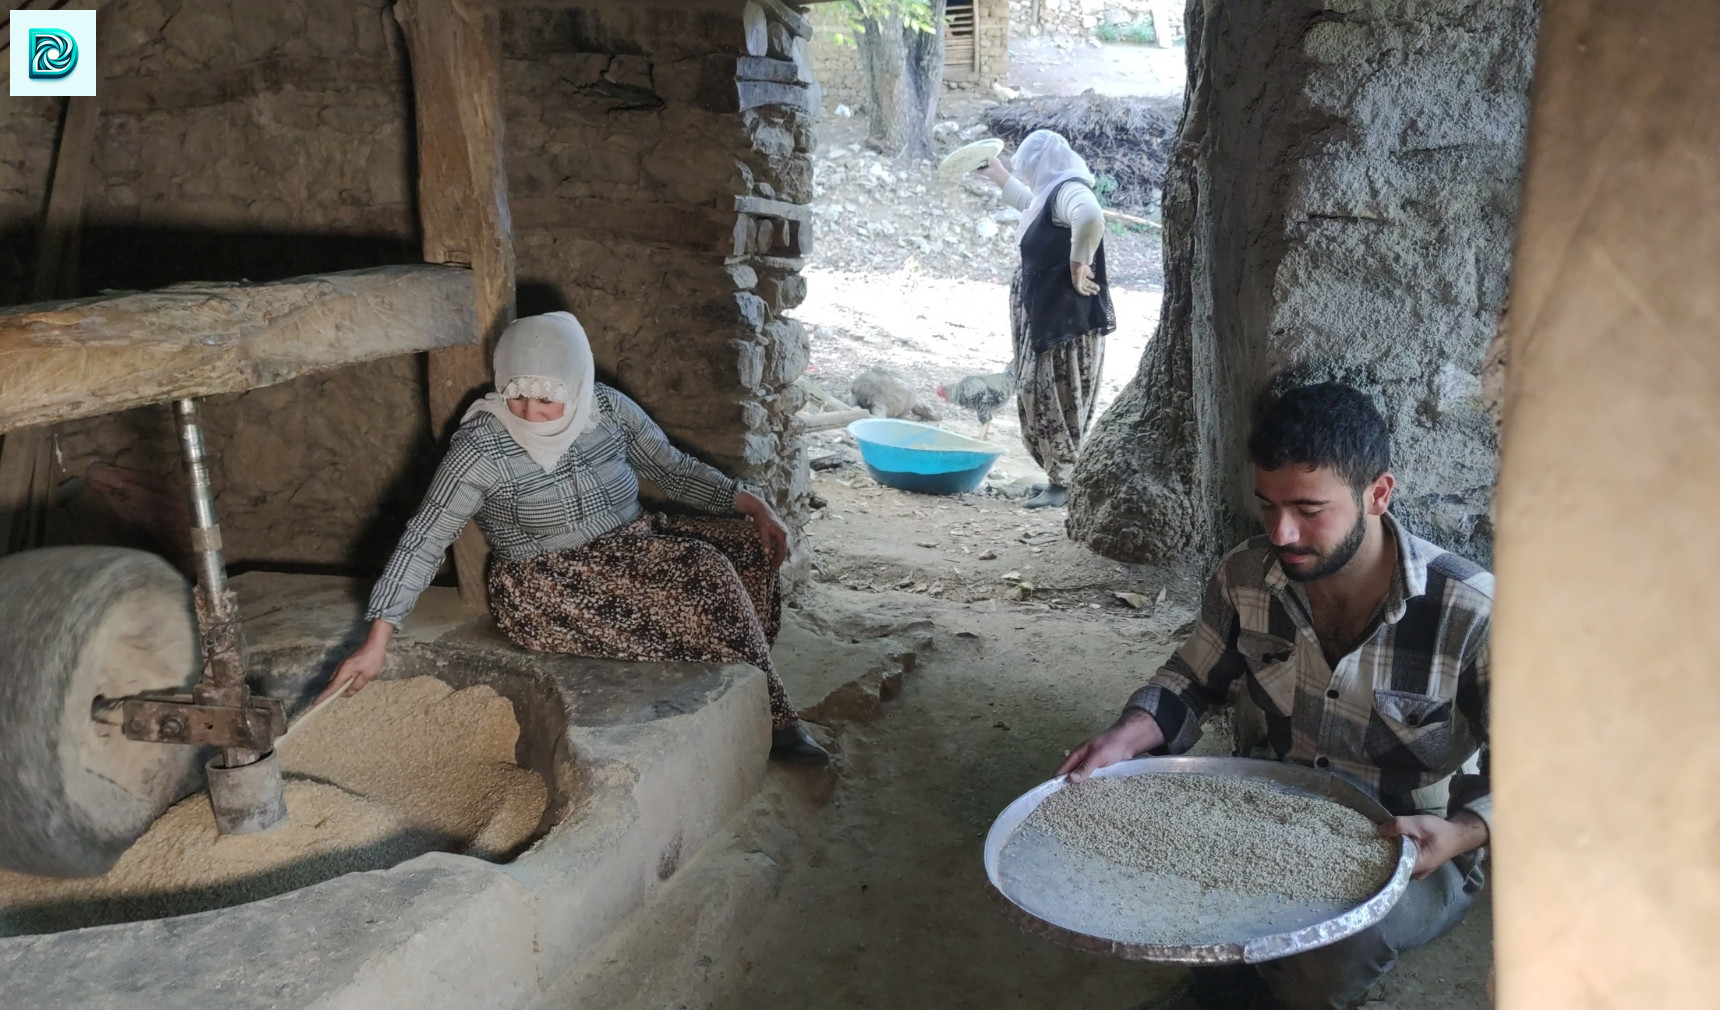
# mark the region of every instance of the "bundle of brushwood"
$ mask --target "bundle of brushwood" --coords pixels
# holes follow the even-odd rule
[[[1017,99],[992,107],[982,115],[986,126],[1014,149],[1032,130],[1050,129],[1064,136],[1100,181],[1101,198],[1110,206],[1143,209],[1155,207],[1170,152],[1180,125],[1182,103],[1170,98],[1110,97],[1090,92],[1071,97],[1038,97]]]

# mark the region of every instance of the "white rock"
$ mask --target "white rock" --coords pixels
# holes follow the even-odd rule
[[[1018,223],[1021,217],[1021,212],[1017,209],[1013,207],[1003,207],[994,212],[991,217],[995,221],[1001,224],[1013,224]]]
[[[981,219],[976,226],[977,232],[982,239],[992,239],[1000,232],[997,223],[990,219]]]
[[[839,117],[848,118],[852,116],[852,111],[844,104],[838,104],[834,110],[834,114]]]

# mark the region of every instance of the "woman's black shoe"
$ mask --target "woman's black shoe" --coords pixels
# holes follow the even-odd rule
[[[770,759],[787,764],[821,766],[830,763],[830,754],[819,745],[800,722],[788,727],[773,729]]]

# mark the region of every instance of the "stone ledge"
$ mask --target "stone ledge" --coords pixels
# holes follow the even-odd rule
[[[590,958],[757,789],[770,743],[763,674],[745,665],[621,663],[524,652],[501,640],[488,617],[462,610],[453,589],[431,589],[397,638],[384,677],[436,674],[459,685],[530,675],[569,712],[557,749],[573,765],[565,816],[538,843],[506,866],[440,853],[421,856],[391,869],[348,875],[265,900],[189,916],[0,940],[0,1005],[37,1008],[275,1008],[508,1008],[534,1006],[546,988]],[[294,698],[297,708],[359,636],[366,584],[350,579],[254,572],[235,578],[255,666],[266,689]]]

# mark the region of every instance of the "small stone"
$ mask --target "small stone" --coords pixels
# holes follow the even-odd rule
[[[993,560],[998,557],[997,552],[991,548],[987,548],[977,556],[979,560]]]

